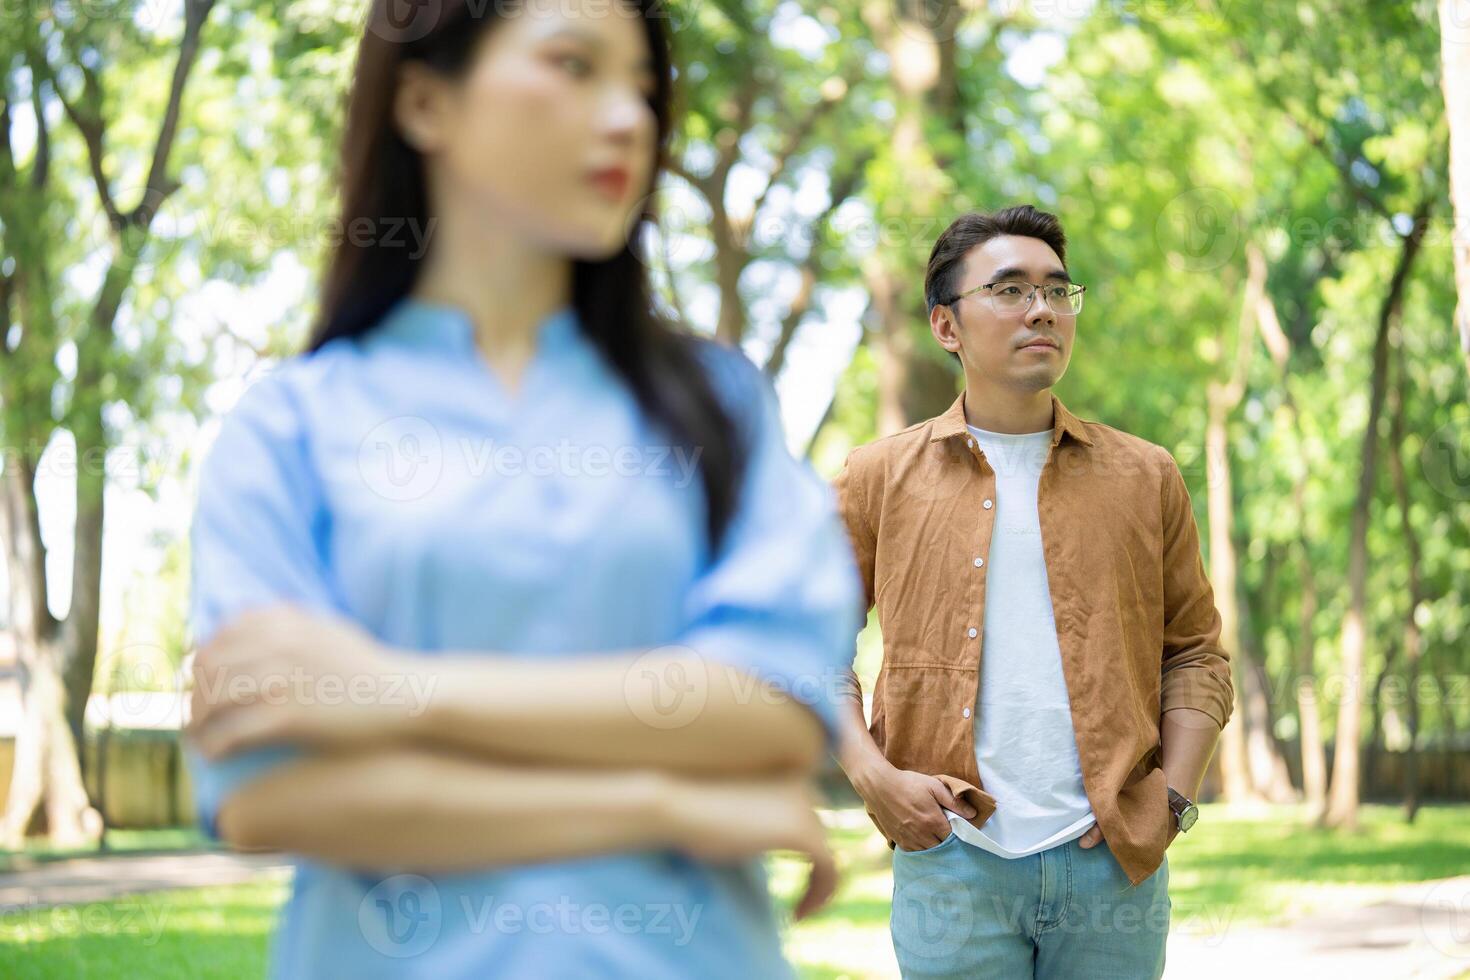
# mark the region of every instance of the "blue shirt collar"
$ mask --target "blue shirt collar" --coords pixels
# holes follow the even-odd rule
[[[388,312],[370,334],[374,336],[418,346],[468,352],[476,351],[474,322],[466,311],[452,304],[426,301],[412,296],[403,296]],[[554,310],[537,324],[535,357],[540,358],[561,352],[578,345],[583,338],[576,312],[569,303]]]

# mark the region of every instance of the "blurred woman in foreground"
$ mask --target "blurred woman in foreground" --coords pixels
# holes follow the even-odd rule
[[[653,316],[637,235],[667,142],[671,71],[657,0],[400,5],[377,0],[361,41],[343,148],[342,222],[310,348],[252,385],[226,419],[203,468],[194,525],[191,621],[197,646],[189,750],[202,824],[226,842],[296,854],[299,870],[271,952],[276,976],[786,976],[760,855],[774,848],[805,853],[813,867],[798,918],[828,899],[836,879],[807,783],[839,735],[835,694],[860,620],[859,580],[827,486],[787,452],[771,385],[739,352],[681,333]]]

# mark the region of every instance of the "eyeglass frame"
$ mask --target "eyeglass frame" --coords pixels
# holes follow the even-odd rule
[[[950,300],[940,305],[952,305],[959,300],[982,290],[990,289],[1002,283],[1019,283],[1032,287],[1031,291],[1021,312],[1028,312],[1038,292],[1045,288],[1045,284],[1037,284],[1014,278],[1007,278],[980,285],[955,295]],[[1054,314],[1065,316],[1075,316],[1080,314],[1081,308],[1080,302],[1077,310],[1069,310],[1063,313],[1055,310],[1046,299],[1042,300]],[[1068,285],[1078,290],[1067,295],[1085,295],[1086,286],[1069,282]],[[998,314],[1002,312],[994,309],[994,294],[991,293],[992,310]]]

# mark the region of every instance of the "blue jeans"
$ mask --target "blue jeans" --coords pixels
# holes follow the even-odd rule
[[[1157,980],[1163,973],[1170,912],[1167,854],[1159,870],[1134,887],[1105,842],[1085,850],[1076,839],[1019,859],[1005,859],[968,844],[951,833],[942,843],[922,851],[893,851],[894,888],[890,925],[899,967],[904,978],[995,978],[999,980]]]

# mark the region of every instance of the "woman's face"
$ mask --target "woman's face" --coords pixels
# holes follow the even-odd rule
[[[436,208],[469,209],[545,249],[584,259],[608,258],[622,247],[649,188],[658,132],[652,104],[656,78],[640,14],[628,4],[603,0],[527,0],[507,6],[503,19],[487,29],[463,75],[444,79],[416,63],[405,64],[395,109],[400,131],[424,155]]]

